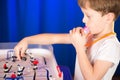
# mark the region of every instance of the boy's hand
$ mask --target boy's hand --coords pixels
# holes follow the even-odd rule
[[[75,28],[71,30],[70,31],[70,36],[72,43],[74,47],[85,48],[85,46],[87,39],[86,40],[87,35],[84,31],[82,27],[79,27]]]
[[[25,38],[19,42],[14,48],[15,54],[17,56],[18,60],[21,60],[21,57],[25,55],[24,54],[28,46],[28,44],[26,38]]]

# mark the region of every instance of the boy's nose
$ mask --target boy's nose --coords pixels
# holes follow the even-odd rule
[[[86,23],[86,20],[85,15],[82,20],[83,23]]]

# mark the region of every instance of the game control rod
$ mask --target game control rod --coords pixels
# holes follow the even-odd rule
[[[4,73],[3,79],[5,79],[7,75],[5,74]]]
[[[45,66],[47,63],[46,59],[45,58],[44,56],[43,58]]]
[[[47,80],[51,80],[49,78],[49,72],[46,68],[47,74],[46,78],[47,76]]]
[[[34,73],[33,80],[36,80],[36,70],[34,70]]]
[[[8,70],[8,72],[11,70],[12,66],[12,64]]]

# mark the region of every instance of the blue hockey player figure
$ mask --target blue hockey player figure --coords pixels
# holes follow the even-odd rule
[[[25,67],[21,66],[18,64],[17,67],[18,67],[17,76],[22,76],[23,75],[23,71]]]

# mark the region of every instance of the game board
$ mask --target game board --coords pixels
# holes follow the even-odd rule
[[[57,64],[53,54],[53,51],[47,48],[47,49],[45,48],[49,46],[47,45],[45,45],[44,48],[39,45],[39,48],[38,46],[36,47],[28,47],[28,48],[25,53],[25,56],[20,58],[22,58],[22,60],[18,60],[13,49],[8,49],[10,48],[5,49],[5,48],[0,49],[0,80],[63,80],[63,74],[60,70],[58,65]]]

